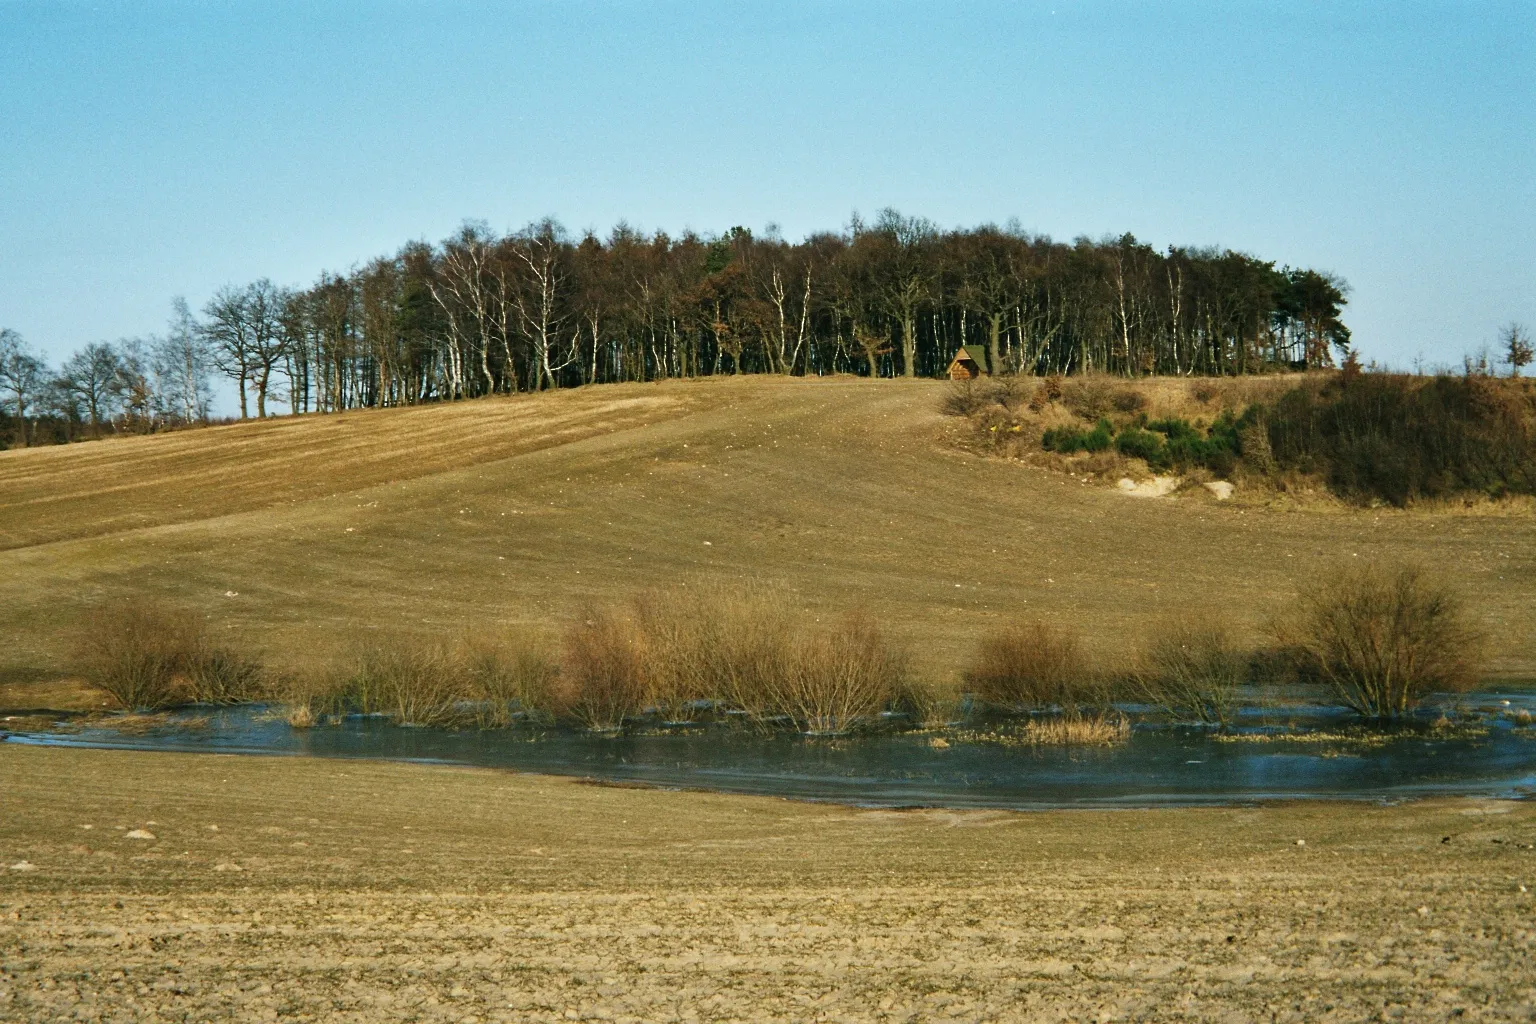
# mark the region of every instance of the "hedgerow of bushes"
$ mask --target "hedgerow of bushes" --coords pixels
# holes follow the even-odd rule
[[[1179,616],[1153,629],[1135,668],[1125,672],[1093,664],[1076,629],[1058,618],[1007,619],[978,639],[959,694],[910,677],[905,657],[872,618],[855,614],[818,622],[779,598],[731,594],[643,595],[626,604],[586,608],[572,622],[558,651],[530,638],[479,639],[454,645],[410,637],[381,638],[311,676],[271,678],[256,661],[215,642],[199,617],[155,607],[111,608],[94,615],[82,641],[80,666],[89,680],[129,712],[192,703],[273,702],[283,707],[290,725],[308,727],[352,713],[383,716],[400,725],[496,728],[522,722],[545,726],[562,723],[602,734],[712,720],[819,735],[842,735],[901,721],[918,726],[945,725],[973,708],[1009,716],[1089,724],[1062,732],[1062,742],[1094,742],[1126,735],[1117,701],[1151,704],[1175,720],[1225,726],[1236,713],[1239,688],[1263,666],[1286,666],[1297,681],[1314,684],[1363,717],[1388,720],[1408,716],[1430,694],[1462,692],[1478,682],[1486,640],[1451,588],[1413,567],[1363,567],[1316,579],[1272,629],[1274,646],[1244,650],[1220,621]]]
[[[1496,497],[1536,494],[1536,390],[1531,381],[1480,375],[1422,377],[1362,371],[1352,364],[1331,379],[1306,378],[1274,399],[1220,412],[1211,422],[1173,417],[1149,418],[1144,397],[1127,386],[1112,387],[1104,378],[963,383],[946,399],[946,411],[970,417],[978,433],[996,447],[1029,427],[1020,407],[1038,415],[1058,402],[1080,422],[1052,427],[1036,435],[1045,451],[1069,456],[1114,454],[1143,461],[1152,472],[1206,470],[1221,478],[1241,472],[1251,477],[1283,479],[1292,474],[1318,479],[1340,497],[1364,503],[1378,501],[1404,506],[1418,500],[1473,495]]]

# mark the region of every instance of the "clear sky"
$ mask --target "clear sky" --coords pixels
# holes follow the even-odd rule
[[[296,286],[418,239],[439,240],[468,218],[505,230],[551,214],[576,231],[626,220],[638,227],[711,231],[776,222],[791,239],[890,206],[952,226],[1011,219],[1059,238],[1129,232],[1153,244],[1217,244],[1341,274],[1354,288],[1346,317],[1366,358],[1447,363],[1494,339],[1502,322],[1536,323],[1536,3],[1233,3],[745,4],[37,3],[0,0],[0,325],[17,329],[55,361],[83,343],[162,331],[177,293],[199,308],[217,286],[265,277]]]

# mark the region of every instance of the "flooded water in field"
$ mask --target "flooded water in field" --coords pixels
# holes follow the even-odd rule
[[[1385,800],[1439,794],[1519,797],[1536,791],[1536,730],[1518,726],[1511,715],[1522,707],[1536,712],[1532,694],[1478,694],[1452,730],[1437,732],[1421,721],[1419,730],[1373,734],[1328,708],[1251,714],[1228,736],[1191,728],[1139,723],[1126,743],[1108,748],[1039,747],[996,743],[997,733],[977,728],[939,733],[893,732],[832,741],[717,726],[614,737],[555,730],[445,730],[394,726],[381,718],[348,717],[335,724],[299,730],[260,707],[191,710],[171,717],[168,724],[138,733],[86,726],[73,731],[11,734],[8,742],[153,750],[407,760],[480,766],[672,787],[822,800],[874,806],[1035,807],[1185,805],[1315,797]]]

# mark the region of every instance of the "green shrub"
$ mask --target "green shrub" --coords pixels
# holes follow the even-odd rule
[[[1114,442],[1114,431],[1112,425],[1106,420],[1100,420],[1090,432],[1071,427],[1056,428],[1045,431],[1042,440],[1042,447],[1046,450],[1066,454],[1081,452],[1097,453],[1109,449]]]
[[[1210,427],[1204,429],[1183,419],[1170,418],[1147,423],[1147,429],[1166,436],[1165,464],[1183,470],[1193,467],[1207,468],[1222,477],[1229,476],[1235,469],[1240,448],[1239,435],[1244,420],[1237,419],[1227,410]]]
[[[1154,470],[1166,469],[1169,463],[1167,450],[1161,436],[1151,431],[1131,427],[1122,430],[1115,440],[1116,449],[1123,455],[1142,459]]]

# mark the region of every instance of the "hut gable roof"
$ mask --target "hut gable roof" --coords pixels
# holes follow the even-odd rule
[[[951,367],[956,363],[964,363],[968,362],[974,364],[978,370],[984,373],[989,371],[986,349],[980,345],[964,345],[959,348],[951,362]]]

